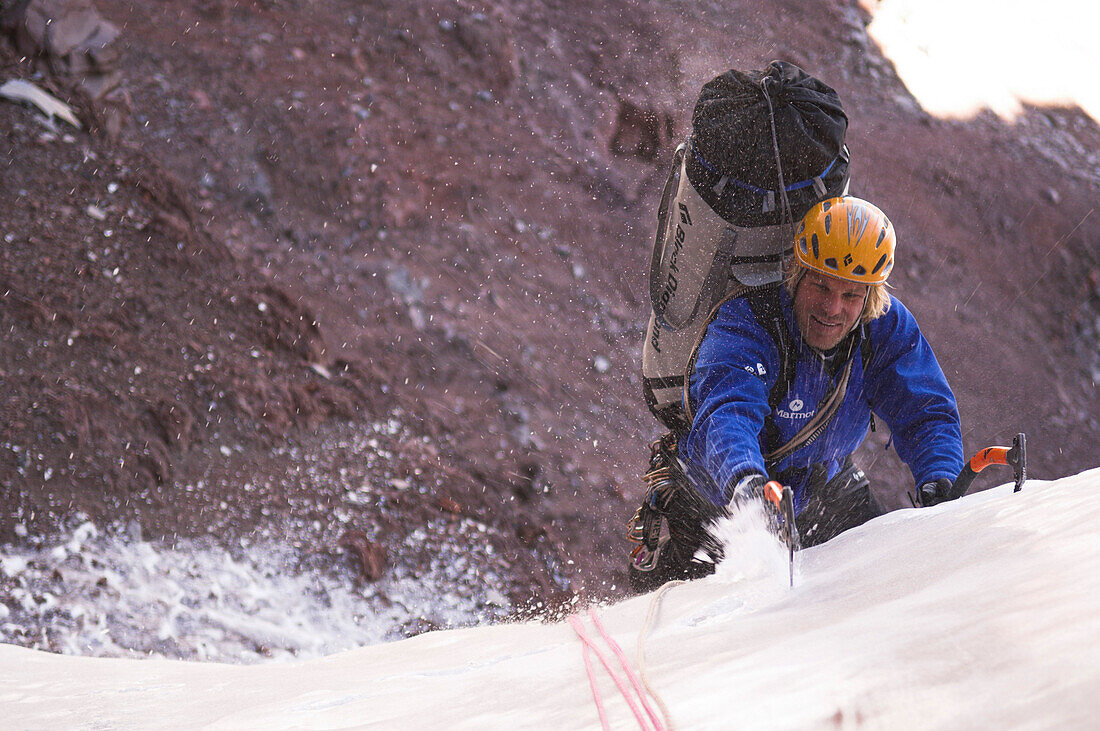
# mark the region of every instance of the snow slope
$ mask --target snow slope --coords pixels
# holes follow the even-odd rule
[[[897,511],[801,555],[795,589],[789,589],[781,546],[742,551],[745,561],[730,560],[711,578],[597,610],[603,624],[632,659],[649,610],[654,609],[644,640],[646,674],[678,728],[1089,728],[1100,713],[1100,485],[1100,468],[1053,482],[1031,481],[1016,495],[1009,484],[931,509]],[[441,631],[307,661],[246,666],[159,660],[71,658],[0,644],[0,706],[5,727],[64,728],[206,727],[211,728],[592,728],[600,725],[576,631],[565,622]],[[611,727],[633,728],[634,714],[597,663],[595,673]]]

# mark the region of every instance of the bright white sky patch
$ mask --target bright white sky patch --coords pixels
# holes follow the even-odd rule
[[[1100,84],[1095,73],[1100,66],[1100,47],[1095,36],[1100,25],[1100,4],[1087,0],[867,0],[861,2],[874,18],[867,31],[894,64],[903,82],[929,113],[945,117],[968,117],[986,106],[1009,120],[1021,110],[1021,101],[1041,105],[1075,103],[1100,122]]]

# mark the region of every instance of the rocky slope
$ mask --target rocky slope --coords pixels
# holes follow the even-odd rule
[[[28,106],[1,103],[0,340],[0,539],[24,543],[49,536],[80,514],[103,526],[134,524],[151,538],[275,534],[291,545],[324,552],[346,577],[424,558],[402,554],[405,536],[439,519],[480,521],[512,568],[505,588],[514,603],[615,596],[623,591],[624,525],[640,498],[648,443],[659,431],[640,398],[639,356],[647,311],[645,273],[656,202],[672,147],[688,133],[691,106],[701,84],[726,68],[759,68],[775,57],[797,62],[839,90],[851,121],[853,189],[891,214],[901,243],[894,291],[915,311],[959,394],[968,452],[1028,432],[1032,475],[1049,479],[1096,466],[1100,247],[1097,242],[1100,128],[1077,109],[1033,108],[1011,123],[990,115],[950,122],[925,115],[864,30],[869,17],[854,0],[749,2],[377,2],[268,0],[151,4],[68,2],[5,3],[0,80],[27,79],[72,105],[83,126],[48,121]],[[25,22],[42,6],[57,14],[96,13],[96,37],[112,39],[95,53],[38,41]],[[898,508],[910,478],[878,433],[861,453],[884,503]]]

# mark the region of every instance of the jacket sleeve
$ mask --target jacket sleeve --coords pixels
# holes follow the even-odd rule
[[[954,480],[964,464],[960,420],[956,400],[930,345],[921,333],[914,317],[896,298],[891,297],[891,306],[886,315],[873,321],[870,327],[873,355],[866,374],[866,392],[870,407],[885,421],[891,432],[898,455],[910,468],[917,485],[944,477]]]
[[[742,298],[727,302],[709,327],[701,345],[691,380],[690,393],[694,410],[693,424],[687,436],[682,454],[686,458],[689,475],[698,490],[715,504],[723,505],[729,500],[724,488],[737,478],[752,472],[767,474],[760,446],[760,434],[769,411],[768,395],[779,375],[779,357],[777,348],[769,335],[755,320],[747,301]]]

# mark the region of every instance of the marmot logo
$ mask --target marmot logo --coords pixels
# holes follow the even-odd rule
[[[805,412],[801,411],[805,408],[804,400],[796,398],[790,401],[786,410],[782,409],[777,410],[778,416],[785,419],[796,420],[805,420],[811,418],[816,413],[816,409]]]

